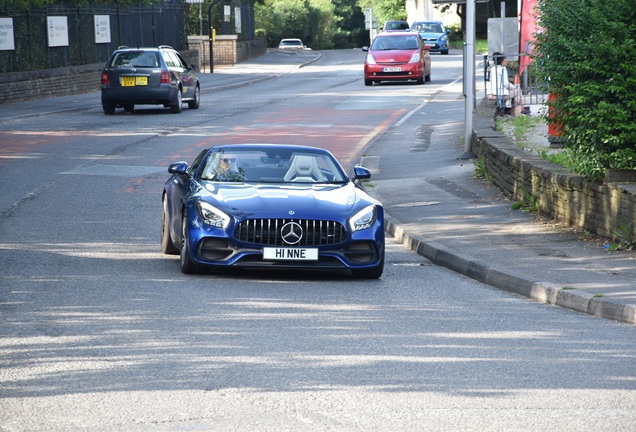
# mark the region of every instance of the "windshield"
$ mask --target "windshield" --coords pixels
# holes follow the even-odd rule
[[[226,149],[211,152],[207,158],[199,176],[200,180],[227,182],[285,183],[314,183],[318,184],[337,183],[342,183],[346,181],[346,177],[338,163],[328,154],[308,152],[300,152],[282,148],[278,149],[259,150],[249,149]]]
[[[376,37],[372,45],[371,50],[381,51],[384,50],[415,50],[419,48],[419,35],[415,34],[412,36],[384,36]]]

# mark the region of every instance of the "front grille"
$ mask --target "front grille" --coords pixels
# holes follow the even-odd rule
[[[373,75],[374,77],[395,76],[402,76],[406,77],[414,75],[413,74],[413,72],[409,71],[402,71],[400,72],[374,72]]]
[[[293,219],[253,219],[241,222],[235,231],[234,236],[239,241],[262,245],[281,246],[294,246],[298,247],[311,246],[332,245],[343,243],[346,239],[346,232],[344,228],[340,223],[332,221]],[[302,227],[303,233],[301,241],[293,245],[290,245],[284,242],[281,233],[282,227],[289,222],[294,222],[298,224]]]

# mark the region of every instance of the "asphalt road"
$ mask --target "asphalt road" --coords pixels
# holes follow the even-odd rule
[[[269,76],[252,84],[204,94],[201,109],[172,114],[156,106],[105,117],[97,94],[78,97],[76,111],[38,110],[52,101],[31,102],[35,115],[14,114],[0,119],[0,385],[0,431],[31,431],[316,430],[425,430],[624,431],[636,428],[636,339],[630,326],[542,304],[487,286],[438,266],[389,240],[385,274],[378,281],[357,281],[344,274],[231,272],[223,275],[181,275],[177,258],[159,253],[160,195],[170,161],[192,160],[201,149],[220,142],[298,142],[330,148],[347,166],[359,160],[370,142],[380,136],[400,140],[421,126],[417,118],[439,116],[452,123],[462,116],[433,99],[462,73],[459,55],[434,56],[432,83],[365,87],[361,78],[361,51],[333,51],[307,67]]]

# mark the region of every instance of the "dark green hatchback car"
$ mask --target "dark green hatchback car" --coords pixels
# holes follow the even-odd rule
[[[120,47],[114,51],[101,74],[102,105],[105,114],[114,114],[117,108],[122,108],[127,112],[133,112],[135,105],[147,104],[162,105],[175,113],[181,113],[183,103],[187,102],[189,109],[198,109],[200,102],[200,85],[196,72],[200,69],[195,65],[189,66],[180,54],[170,46],[160,46],[155,48],[140,48]]]

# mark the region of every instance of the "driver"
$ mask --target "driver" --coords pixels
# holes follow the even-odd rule
[[[235,164],[236,160],[236,156],[227,154],[219,154],[217,167],[216,167],[213,179],[219,181],[244,181],[245,179],[241,169],[237,169]]]

